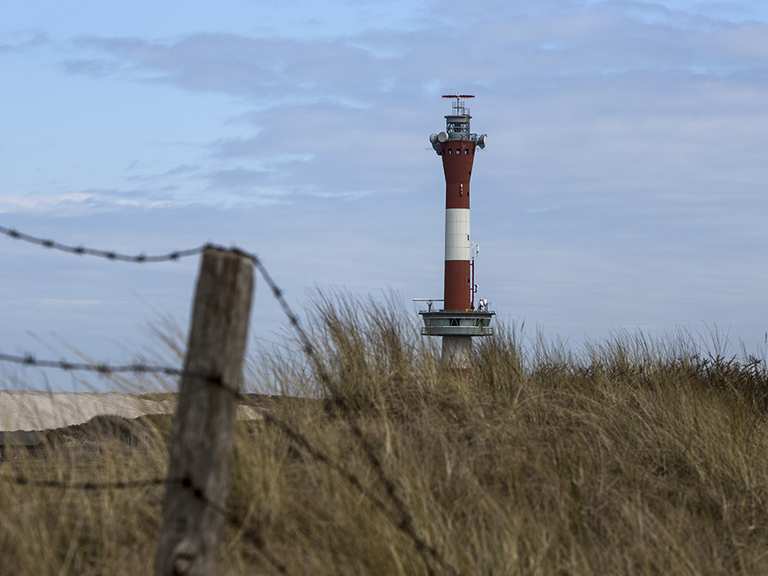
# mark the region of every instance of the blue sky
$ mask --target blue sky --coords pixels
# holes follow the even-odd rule
[[[211,241],[238,244],[262,254],[296,306],[303,307],[316,287],[378,297],[393,289],[407,308],[411,297],[440,296],[443,226],[442,169],[426,138],[442,127],[445,105],[437,96],[448,89],[475,92],[474,129],[489,133],[489,147],[478,157],[473,176],[473,237],[482,247],[478,268],[481,291],[504,318],[578,345],[626,329],[665,335],[680,329],[704,334],[715,325],[734,342],[758,347],[768,328],[763,319],[768,282],[765,262],[768,166],[768,5],[762,2],[515,0],[468,3],[452,1],[258,1],[110,3],[0,2],[0,67],[3,95],[0,117],[0,223],[66,241],[130,251],[163,251]],[[148,327],[165,314],[186,327],[196,263],[139,268],[64,257],[0,241],[0,350],[61,356],[77,349],[99,359],[125,360],[158,347]],[[276,305],[259,289],[252,327],[253,337],[276,341],[283,325]]]

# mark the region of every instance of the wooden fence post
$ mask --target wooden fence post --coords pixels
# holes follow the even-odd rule
[[[197,282],[187,349],[170,446],[169,480],[163,505],[163,521],[156,555],[155,572],[157,576],[185,575],[204,576],[215,574],[215,558],[221,529],[225,520],[221,514],[229,490],[229,467],[235,415],[237,405],[235,396],[224,389],[240,390],[254,283],[253,265],[250,260],[234,252],[208,248],[203,253]],[[220,386],[201,376],[206,374],[222,380]],[[207,504],[206,500],[221,509],[217,510]]]

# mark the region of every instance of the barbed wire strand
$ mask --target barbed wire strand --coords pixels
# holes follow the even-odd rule
[[[22,355],[13,355],[0,353],[0,361],[32,367],[60,369],[66,371],[84,371],[106,376],[116,373],[157,373],[165,375],[178,376],[190,375],[204,380],[209,384],[214,385],[233,395],[236,400],[258,409],[267,424],[278,429],[292,442],[307,453],[315,460],[337,472],[356,490],[363,496],[369,499],[390,521],[390,510],[380,498],[367,489],[359,477],[342,466],[312,444],[308,438],[284,420],[265,410],[248,396],[225,385],[219,378],[202,374],[192,373],[172,367],[135,364],[119,365],[101,364],[89,364],[78,362],[47,360],[39,359],[30,354]],[[15,483],[22,486],[32,486],[48,488],[91,490],[127,489],[173,483],[168,478],[106,483],[85,482],[81,483],[68,483],[50,480],[32,480],[23,476],[9,477],[0,475],[0,481]]]
[[[35,236],[4,226],[0,225],[0,233],[12,239],[36,245],[45,248],[75,255],[99,257],[109,260],[136,263],[154,263],[174,261],[201,254],[209,245],[205,245],[189,249],[175,251],[163,254],[147,255],[142,253],[133,255],[121,253],[115,251],[91,248],[83,246],[65,244],[57,241]]]
[[[140,480],[132,480],[105,482],[84,481],[80,482],[66,482],[58,480],[46,479],[33,479],[23,475],[8,475],[4,474],[0,476],[0,481],[21,486],[67,490],[88,491],[115,490],[125,490],[152,487],[163,486],[175,483],[166,478],[155,478]]]
[[[404,501],[399,494],[395,482],[389,477],[380,458],[355,419],[348,404],[339,391],[318,355],[308,335],[301,325],[299,319],[285,298],[284,292],[275,281],[261,259],[255,254],[236,247],[227,249],[210,243],[196,248],[159,255],[148,256],[144,254],[131,255],[105,250],[69,245],[52,240],[34,236],[0,225],[0,233],[10,238],[39,246],[72,254],[93,256],[115,261],[142,263],[173,261],[180,258],[200,254],[207,249],[215,249],[233,252],[249,259],[267,284],[301,343],[302,350],[312,364],[317,376],[330,394],[332,402],[340,411],[355,440],[359,445],[395,507],[399,518],[397,525],[413,542],[417,550],[422,557],[426,554],[443,568],[453,574],[459,574],[458,570],[447,562],[433,545],[429,544],[417,531],[413,517]],[[430,562],[423,558],[429,574],[435,574]]]
[[[220,378],[210,375],[188,372],[174,367],[137,364],[113,365],[105,363],[92,364],[62,360],[40,359],[31,354],[17,355],[0,353],[0,362],[11,363],[28,367],[58,369],[65,371],[82,371],[94,373],[106,377],[116,373],[135,373],[146,374],[151,373],[181,377],[186,375],[202,379],[208,384],[218,387],[230,394],[239,402],[257,408],[267,424],[279,430],[292,442],[320,463],[327,466],[336,472],[359,493],[373,503],[398,529],[403,530],[398,518],[392,518],[390,509],[383,501],[366,487],[360,478],[313,445],[307,437],[286,421],[267,411],[250,397],[225,385]],[[0,475],[0,480],[24,486],[33,486],[64,489],[68,488],[86,490],[113,489],[124,489],[157,485],[171,482],[168,478],[134,481],[125,481],[110,483],[99,483],[89,482],[72,484],[58,481],[32,480],[22,476],[11,478]]]
[[[39,359],[32,354],[16,355],[0,353],[0,362],[11,363],[29,367],[59,369],[65,371],[82,371],[96,373],[102,376],[108,376],[114,373],[135,373],[146,374],[150,373],[181,377],[187,375],[202,379],[208,384],[219,387],[235,397],[239,402],[258,409],[266,423],[278,429],[293,443],[304,450],[315,460],[330,467],[338,473],[361,494],[371,500],[375,506],[385,513],[390,511],[384,502],[366,488],[360,478],[334,461],[330,457],[314,446],[308,438],[284,420],[265,410],[250,397],[225,385],[218,377],[186,371],[173,367],[138,364],[114,365],[104,363],[94,364],[56,360]],[[20,477],[23,484],[24,479]]]
[[[17,364],[31,367],[50,368],[66,371],[74,371],[98,373],[102,375],[108,375],[120,373],[153,374],[172,376],[185,376],[185,371],[177,368],[139,364],[111,365],[112,364],[73,362],[67,361],[41,360],[30,354],[18,355],[0,353],[0,362]]]
[[[247,527],[233,514],[221,506],[211,501],[199,487],[195,486],[190,478],[174,479],[166,477],[137,480],[123,480],[103,482],[86,481],[74,482],[68,482],[50,479],[32,479],[23,475],[13,475],[1,474],[0,481],[22,487],[30,487],[63,490],[91,491],[120,490],[126,490],[164,486],[179,486],[191,492],[194,497],[202,502],[221,516],[234,528],[247,536],[270,565],[280,574],[288,574],[286,566],[281,562],[269,551],[261,534],[251,528]]]
[[[422,558],[429,574],[435,574],[433,567],[424,555],[426,554],[444,570],[457,576],[460,572],[445,560],[436,548],[425,540],[417,531],[413,517],[404,501],[398,493],[396,484],[389,476],[375,449],[353,416],[352,410],[334,382],[317,353],[316,349],[284,295],[284,292],[274,280],[265,265],[255,254],[243,252],[244,256],[250,258],[281,307],[300,342],[303,352],[309,359],[319,379],[331,396],[331,400],[341,413],[347,425],[385,489],[389,498],[395,506],[399,519],[396,526],[410,538]]]

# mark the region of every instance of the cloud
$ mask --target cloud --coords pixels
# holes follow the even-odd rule
[[[115,67],[114,63],[103,59],[81,59],[74,59],[64,60],[62,63],[64,70],[70,74],[87,76],[95,78],[103,78],[114,75],[120,70]]]
[[[122,74],[144,81],[173,84],[187,90],[202,92],[219,92],[261,100],[271,100],[276,98],[315,99],[319,96],[344,98],[349,78],[346,72],[374,67],[380,59],[369,51],[340,40],[314,40],[310,42],[282,38],[252,37],[220,33],[199,33],[173,41],[149,40],[138,38],[81,37],[76,42],[78,47],[97,56],[71,59],[64,62],[65,69],[71,73],[95,76]]]
[[[16,53],[21,52],[47,44],[49,40],[47,35],[41,32],[25,32],[14,34],[9,37],[3,38],[0,37],[0,54]]]
[[[207,173],[205,177],[212,189],[220,188],[229,189],[240,189],[251,188],[255,186],[265,184],[267,179],[267,171],[242,168],[233,168],[218,170]]]
[[[98,76],[114,74],[140,81],[169,84],[190,92],[215,92],[251,102],[264,117],[270,112],[287,121],[280,111],[313,104],[319,113],[331,106],[369,110],[375,108],[396,113],[404,106],[412,107],[434,91],[459,85],[501,102],[535,90],[554,91],[556,83],[597,82],[606,77],[622,79],[648,75],[661,82],[668,76],[680,81],[690,77],[731,78],[748,84],[768,71],[768,25],[757,23],[736,23],[669,8],[661,4],[623,1],[588,4],[566,0],[550,0],[533,5],[529,2],[490,2],[486,8],[466,14],[462,4],[451,0],[435,5],[432,21],[425,19],[420,29],[409,31],[367,31],[347,38],[306,40],[207,33],[193,34],[173,40],[154,40],[138,38],[84,37],[77,40],[78,47],[92,56],[65,62],[69,72]],[[318,116],[293,137],[306,137],[323,118]],[[445,39],[467,36],[459,48],[447,49]]]
[[[513,226],[516,236],[553,244],[566,243],[571,251],[590,249],[598,238],[612,237],[617,251],[640,238],[651,246],[684,247],[681,236],[718,237],[724,251],[739,242],[756,211],[768,209],[761,186],[768,176],[762,153],[768,143],[768,24],[720,18],[715,9],[685,9],[674,3],[623,1],[585,3],[572,0],[513,1],[491,0],[480,10],[466,11],[464,2],[440,0],[413,30],[367,30],[343,38],[306,40],[202,32],[172,39],[88,37],[77,40],[84,66],[70,71],[173,86],[190,93],[219,93],[252,110],[232,115],[238,136],[211,138],[199,171],[185,175],[185,186],[198,187],[186,195],[210,201],[291,203],[304,196],[334,199],[395,196],[413,210],[427,210],[439,204],[441,181],[439,162],[427,143],[428,133],[440,130],[444,109],[436,97],[443,91],[458,89],[477,93],[473,123],[475,130],[489,133],[489,148],[478,156],[473,182],[479,218],[487,217],[483,235],[503,240]]]
[[[188,177],[199,172],[201,167],[197,165],[183,163],[158,173],[131,174],[126,179],[130,181],[139,181],[143,182],[163,180],[174,179],[180,177]],[[134,170],[136,166],[135,162],[130,165],[128,170]]]
[[[644,189],[658,201],[676,190],[695,186],[700,196],[721,196],[721,188],[767,176],[757,150],[764,149],[768,120],[763,112],[768,90],[768,24],[717,19],[716,11],[684,10],[671,4],[631,1],[583,3],[571,0],[491,1],[483,9],[467,13],[457,0],[440,0],[414,30],[368,30],[346,38],[305,40],[203,32],[174,39],[83,37],[76,43],[89,57],[67,64],[71,73],[98,75],[111,74],[143,82],[168,84],[193,93],[217,92],[251,104],[254,109],[231,119],[252,134],[215,139],[208,145],[207,169],[186,175],[189,181],[231,200],[261,197],[290,202],[293,195],[311,194],[343,198],[360,194],[404,194],[436,186],[427,135],[440,129],[442,109],[434,96],[445,90],[460,89],[477,93],[475,128],[489,134],[490,148],[478,159],[478,185],[501,192],[513,188],[523,209],[536,211],[539,205],[621,201],[613,209],[636,209],[650,200],[635,193]],[[446,38],[467,38],[459,45],[446,44]],[[494,166],[493,173],[485,172],[484,163]]]
[[[172,185],[149,189],[113,188],[103,188],[58,194],[0,195],[0,214],[29,214],[63,216],[75,216],[108,212],[117,212],[128,209],[141,210],[150,210],[191,207],[205,207],[228,208],[235,206],[266,206],[293,202],[292,197],[301,194],[312,194],[312,190],[296,186],[289,187],[267,184],[259,185],[256,176],[259,172],[244,170],[221,170],[208,173],[199,178],[208,186],[194,185],[182,188]]]
[[[122,208],[138,208],[149,209],[170,206],[170,198],[160,193],[149,193],[145,191],[136,191],[113,189],[101,189],[57,194],[9,195],[0,196],[0,214],[42,214],[73,215],[116,210]]]

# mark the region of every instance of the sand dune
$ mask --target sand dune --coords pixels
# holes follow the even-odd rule
[[[173,413],[176,403],[174,399],[156,400],[134,395],[115,393],[52,393],[9,391],[0,391],[0,431],[29,431],[54,429],[84,423],[96,416],[105,415],[113,415],[128,418],[136,418],[144,415]],[[240,405],[237,416],[238,420],[251,420],[262,418],[257,409]]]

